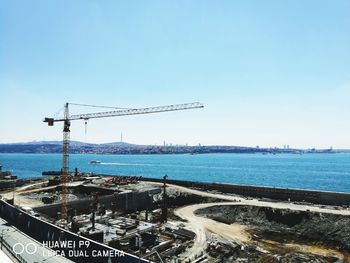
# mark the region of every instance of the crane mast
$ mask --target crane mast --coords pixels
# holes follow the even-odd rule
[[[73,120],[85,120],[96,118],[113,117],[120,116],[135,115],[155,113],[175,111],[186,110],[190,109],[203,108],[203,104],[197,102],[193,103],[188,103],[155,107],[142,108],[132,109],[126,109],[110,111],[93,113],[82,114],[72,115],[69,114],[69,103],[65,103],[64,108],[64,113],[63,118],[50,118],[46,117],[43,122],[47,122],[49,126],[53,126],[55,122],[63,122],[63,162],[61,176],[61,185],[62,189],[61,202],[61,215],[62,223],[68,222],[68,216],[67,197],[68,191],[67,184],[69,180],[69,155],[70,133],[70,122]],[[100,106],[88,105],[76,104],[74,105],[87,106],[98,107]]]
[[[61,188],[62,186],[61,195],[61,218],[65,220],[67,220],[67,214],[68,210],[67,205],[67,193],[68,195],[67,183],[69,179],[69,154],[70,132],[70,127],[69,112],[68,103],[66,103],[64,109],[64,118],[63,139],[63,163],[61,181]]]

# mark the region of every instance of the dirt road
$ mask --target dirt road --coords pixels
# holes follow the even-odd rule
[[[217,205],[227,205],[238,204],[233,202],[227,202],[223,203],[222,202],[218,203],[197,204],[175,209],[174,214],[187,221],[186,227],[194,232],[196,236],[193,246],[188,250],[184,256],[185,261],[189,259],[192,261],[195,257],[205,253],[207,245],[206,230],[219,235],[224,238],[228,240],[232,240],[239,244],[243,244],[247,243],[250,239],[250,235],[245,231],[246,227],[242,225],[238,224],[233,224],[229,225],[212,220],[212,219],[197,216],[193,213],[199,209]]]
[[[343,258],[343,254],[336,250],[332,249],[314,246],[286,243],[288,244],[282,244],[266,240],[265,242],[258,242],[253,240],[247,230],[248,230],[249,226],[237,224],[227,224],[215,221],[211,219],[202,217],[195,215],[196,210],[213,206],[221,205],[243,205],[242,203],[232,202],[219,202],[215,203],[208,203],[191,205],[179,208],[174,211],[174,214],[187,221],[186,227],[196,233],[196,237],[193,246],[187,250],[185,254],[182,255],[184,260],[193,260],[200,255],[205,254],[205,250],[207,247],[207,240],[206,231],[211,232],[229,241],[233,241],[238,244],[243,245],[249,245],[261,248],[266,251],[275,251],[276,249],[287,248],[300,252],[322,256],[327,256],[336,257],[341,259]]]
[[[244,205],[256,206],[269,207],[279,209],[289,209],[299,211],[309,211],[321,213],[326,213],[350,216],[350,209],[346,209],[340,208],[339,210],[328,208],[323,208],[318,206],[305,204],[297,204],[285,202],[276,201],[270,202],[266,201],[262,201],[255,198],[252,198],[248,200],[242,197],[218,193],[212,193],[204,191],[189,188],[176,185],[168,184],[168,186],[179,190],[180,191],[190,193],[201,196],[220,199],[233,202],[238,202]],[[163,185],[160,183],[148,182],[151,184]]]
[[[16,188],[15,192],[11,191],[3,193],[1,193],[1,196],[6,199],[12,199],[14,196],[15,201],[15,204],[20,206],[27,207],[34,207],[42,205],[43,203],[39,200],[32,199],[25,196],[21,195],[22,193],[32,191],[37,191],[41,189],[40,186],[44,184],[46,182],[39,182],[41,183],[37,183],[24,186]],[[35,188],[35,190],[32,190],[32,188]]]
[[[322,208],[317,206],[309,205],[296,204],[284,202],[273,202],[261,201],[257,199],[252,199],[248,200],[241,197],[206,192],[175,185],[170,185],[168,186],[178,190],[206,197],[217,198],[229,201],[230,202],[222,202],[198,204],[191,205],[179,208],[174,211],[174,214],[187,221],[186,227],[196,233],[196,238],[193,246],[183,255],[185,260],[192,260],[197,256],[204,254],[207,246],[206,237],[206,231],[209,231],[222,237],[227,240],[231,240],[239,244],[246,244],[258,246],[268,251],[275,245],[260,243],[252,240],[247,230],[248,226],[237,224],[233,224],[229,225],[206,218],[194,215],[194,212],[199,209],[219,205],[246,205],[266,207],[270,207],[280,209],[288,209],[302,211],[310,211],[314,212],[336,214],[350,216],[350,211],[346,209],[339,210],[327,208]],[[335,250],[313,246],[294,244],[285,244],[284,246],[296,250],[296,251],[309,253],[321,256],[334,256],[342,259],[342,254]],[[278,244],[279,247],[284,244]]]
[[[15,204],[24,207],[33,207],[42,206],[43,202],[41,200],[37,199],[31,198],[25,195],[26,194],[34,192],[46,190],[54,189],[58,186],[46,186],[46,185],[48,181],[45,181],[37,183],[31,184],[16,188],[14,193],[11,191],[0,193],[3,198],[8,199],[12,199],[14,194],[15,200]],[[67,186],[72,187],[82,184],[82,182],[72,182],[67,184]]]

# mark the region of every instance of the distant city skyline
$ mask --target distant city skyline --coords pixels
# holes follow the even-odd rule
[[[152,144],[142,143],[129,142],[124,140],[109,141],[101,142],[94,142],[80,141],[72,140],[71,142],[72,144],[76,143],[97,144],[105,144],[114,143],[118,144],[118,143],[122,144],[139,145],[160,146],[169,147],[175,147],[200,146],[198,147],[205,146],[228,146],[247,147],[260,149],[261,148],[277,148],[286,150],[293,149],[300,149],[307,150],[316,149],[323,150],[321,149],[327,150],[331,149],[332,151],[334,146],[320,148],[312,147],[302,148],[304,147],[292,147],[289,145],[282,145],[270,146],[266,147],[257,145],[256,146],[236,145],[229,145],[217,144],[207,145],[199,143],[195,144],[181,143],[175,143],[164,141],[160,144],[156,143]],[[0,143],[1,144],[26,144],[47,143],[62,143],[62,140],[33,140],[33,141],[2,143]],[[335,150],[350,150],[350,149],[346,148],[336,148],[338,149],[333,149]]]
[[[71,128],[71,139],[96,143],[118,141],[123,132],[123,140],[137,144],[162,145],[164,141],[176,144],[230,145],[270,147],[282,147],[287,144],[292,148],[350,148],[350,123],[349,119],[350,77],[350,1],[342,0],[279,1],[275,0],[259,1],[124,1],[38,1],[0,1],[0,143],[23,142],[38,140],[62,140],[62,125],[49,126],[42,122],[44,117],[52,117],[67,102],[137,108],[199,101],[205,105],[204,109],[137,116],[108,118],[88,121],[86,134],[84,121],[73,121]],[[86,109],[71,107],[71,113],[90,112]]]

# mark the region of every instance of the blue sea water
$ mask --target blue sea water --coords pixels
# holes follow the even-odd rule
[[[218,182],[251,185],[322,190],[344,192],[350,192],[350,154],[341,153],[337,154],[306,154],[302,155],[288,154],[267,155],[257,154],[207,154],[191,155],[187,154],[181,155],[110,155],[74,154],[70,155],[70,167],[72,171],[76,166],[80,171],[100,173],[114,175],[133,175],[146,177],[161,178],[165,173],[172,179],[187,180],[209,182]],[[0,154],[0,164],[4,165],[3,169],[11,171],[20,178],[40,177],[43,170],[60,170],[62,161],[62,154]],[[103,162],[99,165],[91,165],[90,160],[98,160]]]

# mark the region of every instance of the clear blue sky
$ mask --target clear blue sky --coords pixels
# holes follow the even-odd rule
[[[321,147],[350,148],[350,15],[350,0],[268,1],[186,1],[69,1],[12,1],[0,0],[0,142],[8,142],[61,139],[61,124],[50,128],[41,122],[44,116],[53,116],[66,101],[80,103],[129,107],[153,106],[196,101],[204,102],[206,109],[183,112],[93,120],[89,122],[86,140],[92,142],[119,141],[121,130],[127,142],[150,144],[162,144],[164,140],[174,144],[220,144],[262,146]],[[83,122],[73,122],[71,138],[85,141]],[[73,112],[90,110],[73,108]]]

